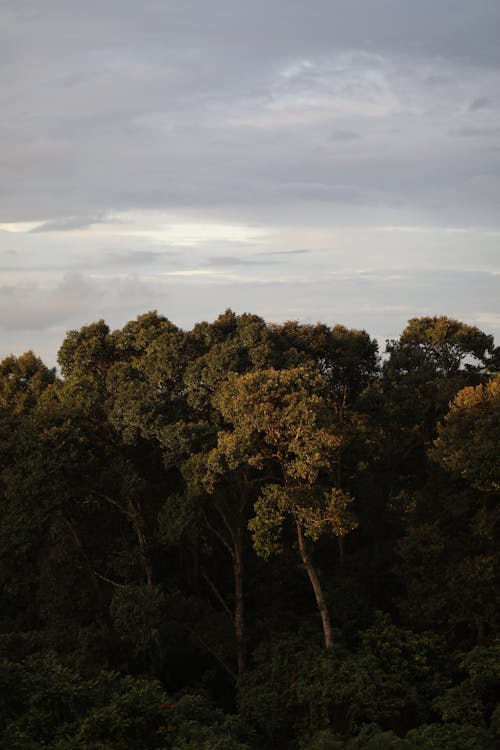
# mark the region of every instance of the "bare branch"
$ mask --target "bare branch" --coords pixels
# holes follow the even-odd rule
[[[221,656],[201,637],[199,633],[195,632],[193,629],[188,627],[188,629],[191,634],[202,646],[210,655],[214,657],[231,678],[235,682],[237,678],[235,671],[226,663],[225,659]]]
[[[225,612],[229,618],[232,624],[234,624],[234,617],[232,612],[230,608],[227,604],[222,595],[218,589],[215,584],[206,573],[205,571],[202,571],[202,576],[205,581],[212,592],[223,608]]]
[[[126,589],[129,588],[129,585],[119,583],[107,577],[102,575],[95,571],[93,571],[93,574],[98,578],[118,588]]]
[[[235,542],[235,534],[233,529],[229,523],[226,515],[222,508],[218,503],[214,501],[214,506],[222,520],[225,526],[228,531],[233,542],[233,545]]]
[[[234,551],[230,544],[222,533],[214,526],[211,523],[208,519],[205,513],[202,510],[202,517],[204,522],[206,526],[219,540],[229,553],[232,559],[234,560]]]

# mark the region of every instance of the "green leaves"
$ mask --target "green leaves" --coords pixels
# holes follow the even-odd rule
[[[476,489],[486,492],[500,492],[500,376],[483,385],[465,388],[457,394],[444,421],[438,428],[438,436],[431,455],[452,473],[470,482]]]
[[[349,507],[353,501],[353,497],[349,493],[337,488],[332,488],[326,495],[325,499],[326,501],[325,506],[324,523],[336,537],[344,537],[356,528],[358,524]]]
[[[160,740],[159,727],[165,722],[161,706],[170,703],[158,682],[111,673],[101,672],[97,677],[86,679],[60,664],[52,655],[41,658],[33,658],[14,667],[4,662],[0,664],[0,695],[4,695],[6,689],[10,691],[9,703],[4,708],[2,725],[0,729],[0,746],[17,750],[26,750],[30,748],[45,748],[49,750],[149,750],[169,746]],[[15,671],[15,685],[11,678]]]
[[[433,366],[438,373],[448,376],[453,375],[462,367],[466,369],[472,369],[486,363],[493,352],[493,337],[484,333],[474,326],[469,326],[462,322],[445,316],[413,318],[408,323],[399,340],[399,347],[408,353],[412,351],[424,361]]]
[[[0,362],[0,414],[17,414],[26,413],[34,410],[44,391],[56,381],[55,369],[48,369],[42,362],[40,358],[36,357],[31,350],[18,357],[10,356]]]
[[[382,372],[378,372],[376,343],[363,331],[293,322],[270,326],[260,317],[226,311],[213,322],[202,322],[186,333],[154,311],[112,332],[103,320],[69,333],[60,350],[61,380],[31,352],[0,362],[0,650],[12,660],[0,666],[0,746],[15,750],[204,750],[381,748],[489,750],[500,731],[498,668],[498,468],[500,380],[491,378],[497,354],[489,335],[445,316],[412,319],[398,341],[390,343]],[[180,696],[168,699],[157,681],[100,671],[104,666],[157,675]],[[212,704],[233,705],[235,681],[246,728]],[[56,649],[65,666],[53,657],[13,661]],[[320,648],[319,613],[326,648]]]
[[[286,516],[287,503],[289,498],[280,485],[270,484],[264,487],[254,506],[255,515],[249,522],[248,527],[252,534],[253,546],[258,555],[267,560],[271,555],[280,553],[282,549],[281,540],[281,529]]]
[[[315,540],[323,533],[328,530],[342,537],[356,526],[347,509],[352,500],[349,494],[338,488],[328,487],[328,476],[343,438],[336,431],[336,423],[323,395],[323,382],[318,372],[312,368],[299,367],[284,371],[264,370],[240,376],[231,376],[218,393],[216,402],[228,427],[227,431],[219,434],[217,446],[210,458],[212,469],[221,471],[222,461],[231,469],[243,466],[263,474],[262,488],[254,507],[255,515],[250,524],[256,549],[266,557],[279,548],[278,531],[288,513],[303,525],[307,536]],[[266,475],[275,477],[276,481],[265,480]]]

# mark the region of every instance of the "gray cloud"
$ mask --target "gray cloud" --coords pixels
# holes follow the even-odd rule
[[[5,1],[2,6],[10,34],[2,42],[2,155],[0,191],[3,221],[26,220],[43,222],[35,231],[69,231],[96,222],[104,211],[137,208],[191,208],[253,220],[271,210],[279,221],[292,205],[323,203],[324,216],[332,204],[406,202],[422,214],[435,211],[426,189],[437,171],[454,185],[457,160],[466,182],[481,165],[446,143],[445,131],[488,130],[489,122],[467,122],[467,117],[499,116],[488,92],[498,89],[500,7],[495,0],[483,0],[479,9],[466,0],[423,1],[383,0],[375,5],[367,0],[244,2],[224,0],[170,4],[151,2],[139,6],[131,0],[38,3]],[[455,203],[438,207],[446,222],[462,208]],[[426,169],[426,185],[408,184],[408,175]],[[465,200],[480,210],[482,195],[470,192]],[[440,92],[432,93],[428,80],[447,82]],[[401,135],[382,135],[389,127]]]
[[[0,10],[0,139],[0,223],[31,222],[32,233],[0,231],[1,246],[16,253],[14,269],[4,257],[0,312],[8,342],[22,330],[54,331],[108,313],[117,324],[154,305],[190,324],[190,315],[209,317],[227,304],[255,309],[254,293],[259,283],[261,314],[361,322],[365,303],[376,309],[374,295],[391,295],[392,314],[380,314],[379,332],[428,305],[493,320],[492,303],[484,310],[479,292],[467,308],[453,290],[465,290],[464,276],[440,277],[442,267],[466,266],[470,274],[498,267],[498,237],[486,237],[486,230],[499,230],[500,160],[499,142],[500,90],[499,0],[420,0],[272,0],[189,0],[185,2],[72,0],[3,0]],[[270,230],[266,240],[225,236],[181,242],[168,237],[169,224],[232,225]],[[158,233],[137,232],[126,216],[155,211]],[[489,291],[490,278],[479,274],[472,282]],[[385,277],[388,268],[399,273],[399,288]],[[427,279],[424,295],[423,264],[442,284]],[[83,275],[63,278],[69,268]],[[317,281],[328,277],[329,293]],[[181,273],[167,281],[160,274]],[[206,276],[188,276],[202,269]]]
[[[232,276],[227,278],[181,275],[161,279],[137,276],[94,278],[87,276],[67,276],[53,286],[27,285],[0,289],[0,318],[3,330],[2,341],[5,354],[33,348],[51,364],[67,330],[104,317],[111,328],[120,327],[141,312],[155,308],[182,327],[189,328],[198,320],[212,320],[228,305],[238,312],[253,312],[272,322],[293,319],[313,323],[319,320],[332,324],[339,322],[352,327],[363,328],[381,340],[398,336],[409,318],[420,315],[445,314],[475,323],[487,332],[500,333],[500,317],[498,309],[498,275],[488,272],[443,268],[425,270],[417,267],[388,267],[384,270],[349,271],[336,269],[301,278],[281,278],[272,276],[253,278]]]
[[[0,313],[1,327],[8,331],[42,331],[57,323],[72,319],[88,310],[96,300],[96,290],[80,275],[67,276],[51,289],[45,289],[33,284],[13,285],[0,288]]]
[[[347,130],[334,130],[330,135],[330,140],[334,142],[343,142],[357,140],[360,136],[360,134],[353,131]]]
[[[488,109],[492,104],[492,102],[489,97],[485,96],[481,96],[474,99],[469,106],[468,110],[472,112],[484,109]]]
[[[103,218],[101,214],[100,216],[86,217],[68,217],[60,219],[46,221],[30,230],[31,233],[50,232],[65,232],[89,227],[103,222]]]
[[[292,249],[288,250],[268,251],[261,255],[281,255],[285,256],[290,255],[303,255],[310,254],[312,251],[308,249]]]
[[[234,256],[215,256],[207,259],[206,266],[223,268],[227,267],[242,266],[254,266],[274,264],[278,263],[280,261],[273,260],[253,259]]]
[[[477,127],[470,126],[468,127],[464,127],[449,131],[451,135],[463,138],[479,138],[491,136],[498,136],[500,133],[500,127],[483,127],[485,128]]]
[[[165,252],[149,250],[141,251],[127,250],[117,251],[105,252],[97,259],[93,260],[93,265],[99,267],[108,266],[116,268],[122,266],[126,267],[141,266],[146,266],[150,264],[154,264],[163,259],[171,259],[175,258],[179,255],[174,252]],[[88,260],[84,262],[88,265]]]

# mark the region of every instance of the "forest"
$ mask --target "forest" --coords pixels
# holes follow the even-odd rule
[[[59,350],[57,371],[30,351],[0,362],[0,747],[10,750],[415,750],[495,750],[500,744],[500,460],[500,348],[479,328],[445,316],[413,318],[383,353],[368,332],[323,324],[268,323],[259,316],[229,311],[184,331],[153,310],[114,331],[102,320],[68,332]]]

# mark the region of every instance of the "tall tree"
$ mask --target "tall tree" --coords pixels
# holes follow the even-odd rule
[[[217,395],[217,403],[228,428],[219,435],[217,449],[212,455],[211,470],[216,477],[228,470],[239,470],[255,476],[262,486],[254,507],[255,515],[250,523],[256,551],[265,558],[280,549],[279,534],[287,516],[293,521],[300,557],[307,572],[321,617],[326,649],[334,647],[329,611],[321,582],[308,547],[307,538],[314,540],[327,530],[339,536],[347,534],[356,525],[348,509],[351,497],[337,487],[329,474],[340,440],[328,419],[329,411],[322,393],[324,385],[320,375],[313,369],[302,367],[280,371],[269,369],[230,378]]]
[[[489,382],[459,391],[443,421],[437,427],[438,437],[429,449],[431,463],[427,483],[420,493],[400,547],[408,590],[408,602],[404,608],[419,621],[445,628],[456,638],[483,643],[498,632],[496,622],[499,603],[498,588],[500,577],[497,540],[500,527],[500,477],[498,463],[500,440],[500,381],[498,377]]]
[[[453,474],[467,481],[476,489],[484,493],[500,493],[500,376],[486,383],[475,387],[467,387],[460,391],[454,399],[444,420],[438,427],[438,437],[434,444],[433,457],[437,460]]]
[[[248,545],[246,528],[252,504],[256,496],[256,478],[238,467],[227,466],[224,472],[217,473],[213,468],[224,459],[220,443],[226,429],[220,396],[228,379],[234,374],[248,373],[268,365],[272,354],[272,341],[268,327],[260,317],[248,314],[235,315],[231,310],[227,310],[212,323],[198,323],[187,337],[191,356],[184,373],[184,386],[188,407],[187,421],[182,427],[182,437],[188,439],[182,470],[186,483],[186,495],[198,510],[197,519],[230,559],[234,591],[228,598],[211,575],[206,564],[201,566],[201,575],[211,593],[230,619],[234,632],[237,651],[237,670],[240,675],[246,669],[245,576],[245,552]]]

